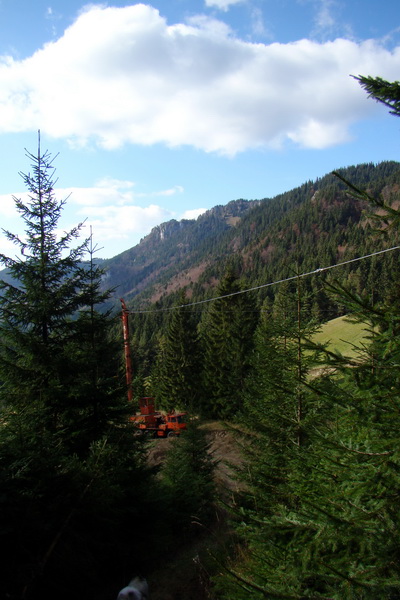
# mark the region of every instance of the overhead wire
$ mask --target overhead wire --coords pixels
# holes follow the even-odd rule
[[[176,305],[172,307],[152,309],[129,309],[129,312],[137,314],[146,313],[165,312],[185,308],[189,308],[193,306],[199,305],[230,297],[255,291],[265,288],[284,283],[327,271],[336,268],[352,263],[356,262],[389,252],[400,249],[400,246],[395,246],[390,248],[381,250],[359,257],[340,262],[333,265],[318,268],[301,274],[297,274],[292,276],[243,290],[239,290],[231,293],[194,302],[180,305]]]

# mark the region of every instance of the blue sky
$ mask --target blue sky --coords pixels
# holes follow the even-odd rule
[[[380,76],[391,81],[400,80],[400,8],[392,0],[243,0],[155,0],[147,5],[123,1],[86,4],[77,0],[0,0],[0,215],[2,228],[23,235],[23,225],[15,210],[12,194],[23,198],[25,191],[19,173],[31,170],[24,149],[35,153],[39,128],[43,148],[57,155],[57,195],[68,198],[60,226],[66,230],[87,218],[84,233],[92,226],[94,241],[101,249],[98,256],[111,257],[137,244],[155,226],[170,219],[195,218],[206,209],[240,198],[251,199],[271,197],[340,167],[358,163],[400,159],[400,121],[367,96],[350,74]],[[16,251],[0,234],[0,251],[12,257]]]

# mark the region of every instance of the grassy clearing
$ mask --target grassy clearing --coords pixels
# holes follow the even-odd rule
[[[324,324],[319,332],[313,337],[313,341],[317,343],[328,344],[328,350],[339,353],[350,358],[356,357],[357,353],[356,348],[360,348],[368,344],[367,334],[367,326],[357,323],[351,323],[344,317],[339,317]]]

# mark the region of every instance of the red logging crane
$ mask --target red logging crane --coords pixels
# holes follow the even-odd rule
[[[129,317],[128,319],[129,312],[126,306],[124,299],[121,298],[122,312],[123,335],[124,345],[125,364],[126,370],[126,377],[127,389],[128,401],[133,401],[132,376],[132,366],[130,349],[129,336]]]
[[[180,435],[181,432],[187,428],[186,421],[186,413],[181,412],[164,414],[155,410],[155,399],[152,397],[143,397],[139,399],[140,413],[133,415],[130,419],[136,423],[138,428],[143,432],[156,438]],[[132,373],[132,366],[129,337],[129,312],[123,299],[121,297],[123,333],[126,374],[127,393],[129,402],[133,402]]]

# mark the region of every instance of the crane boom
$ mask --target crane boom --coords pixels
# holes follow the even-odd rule
[[[133,401],[132,376],[132,365],[130,348],[129,337],[129,312],[126,306],[124,299],[121,298],[120,300],[122,307],[122,321],[123,329],[124,349],[126,372],[126,377],[127,391],[128,401]]]
[[[144,433],[149,434],[156,438],[178,435],[184,430],[186,430],[186,413],[169,413],[165,415],[155,409],[155,399],[152,397],[140,397],[139,403],[140,414],[135,414],[130,417],[130,420],[137,424],[138,429]],[[120,298],[122,309],[121,317],[123,328],[123,334],[126,374],[127,394],[129,403],[133,401],[132,372],[132,366],[130,345],[129,338],[129,311],[126,306],[124,299]]]

